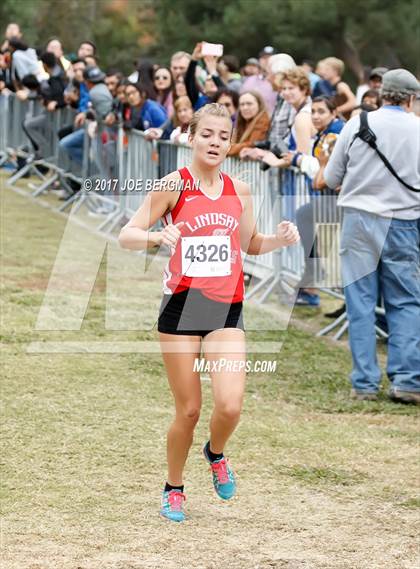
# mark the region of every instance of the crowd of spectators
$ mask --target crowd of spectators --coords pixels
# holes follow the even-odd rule
[[[67,105],[75,110],[75,120],[58,131],[60,149],[72,163],[82,165],[85,125],[93,121],[103,129],[111,132],[118,125],[142,131],[149,140],[167,140],[175,144],[188,144],[188,127],[194,112],[208,102],[217,102],[228,108],[234,127],[230,155],[242,160],[261,160],[263,168],[276,167],[285,169],[284,176],[285,193],[293,191],[293,177],[290,173],[290,166],[301,167],[316,190],[323,190],[318,171],[325,167],[326,154],[331,153],[332,146],[325,152],[316,147],[326,132],[330,134],[331,121],[320,130],[318,117],[320,105],[334,114],[334,126],[363,111],[377,110],[381,105],[380,88],[386,67],[375,67],[367,74],[366,82],[354,92],[342,78],[345,70],[343,61],[335,57],[326,57],[315,64],[306,58],[298,66],[290,55],[277,52],[272,46],[265,46],[256,57],[249,57],[242,66],[235,55],[225,54],[220,57],[203,54],[203,42],[197,43],[191,53],[180,51],[173,54],[168,65],[145,58],[140,58],[133,71],[127,77],[117,68],[102,70],[95,44],[89,40],[83,41],[72,56],[66,56],[59,38],[52,36],[40,50],[27,46],[18,24],[10,23],[6,30],[0,53],[0,94],[5,95],[12,92],[22,101],[36,99],[42,101],[44,111],[39,115],[25,120],[22,125],[32,145],[33,156],[38,159],[46,155],[48,139],[48,115]],[[73,190],[78,191],[78,185],[73,183]]]
[[[261,161],[261,169],[278,168],[281,172],[282,195],[294,197],[296,172],[302,172],[311,194],[325,196],[322,212],[316,212],[316,199],[296,209],[295,203],[285,215],[297,223],[305,252],[306,266],[298,288],[297,303],[307,306],[319,306],[320,298],[314,284],[316,249],[315,222],[337,222],[337,197],[341,187],[331,182],[333,176],[328,171],[328,162],[335,146],[345,139],[346,130],[340,135],[347,121],[359,113],[380,110],[384,96],[384,109],[391,104],[396,109],[407,96],[381,87],[388,68],[375,67],[367,72],[365,82],[354,91],[343,79],[345,63],[336,57],[327,57],[315,63],[306,59],[297,64],[289,54],[279,53],[271,46],[264,47],[258,55],[249,57],[242,65],[235,55],[209,56],[201,41],[189,52],[179,51],[173,54],[168,64],[141,58],[128,76],[114,68],[102,71],[95,44],[87,40],[81,43],[73,57],[66,56],[59,38],[53,37],[39,50],[28,46],[17,23],[12,23],[7,27],[0,51],[0,97],[14,94],[21,101],[37,99],[42,102],[43,112],[23,121],[22,126],[32,145],[32,159],[42,159],[47,153],[49,114],[67,106],[74,109],[74,121],[52,134],[60,139],[59,148],[72,163],[82,166],[86,125],[102,141],[115,138],[115,126],[142,131],[148,140],[166,140],[173,144],[188,145],[189,126],[195,111],[211,101],[226,106],[232,119],[233,133],[229,155],[241,160]],[[409,111],[420,117],[420,101],[417,89],[417,97]],[[71,190],[76,193],[81,187],[73,180]],[[344,311],[343,307],[329,316],[335,317]]]
[[[47,153],[48,131],[48,115],[68,105],[75,110],[74,122],[58,130],[59,147],[69,160],[80,166],[83,158],[84,134],[86,122],[98,125],[111,137],[116,125],[121,124],[126,128],[142,131],[149,140],[167,140],[175,144],[188,144],[188,128],[194,112],[208,102],[217,102],[228,108],[234,127],[230,155],[242,160],[261,160],[263,168],[274,167],[285,169],[283,181],[286,187],[294,185],[289,166],[300,167],[311,182],[312,189],[319,191],[326,188],[322,183],[322,172],[337,136],[345,121],[363,111],[377,110],[381,105],[380,87],[386,67],[375,67],[367,74],[366,82],[355,91],[342,79],[345,69],[343,61],[335,57],[326,57],[315,64],[306,58],[298,66],[290,55],[277,52],[272,46],[265,46],[257,56],[248,58],[242,66],[235,55],[224,54],[220,57],[203,54],[203,42],[197,43],[191,53],[180,51],[173,54],[168,65],[142,57],[127,77],[117,68],[102,70],[95,44],[88,40],[81,42],[73,56],[66,56],[59,38],[51,37],[41,49],[34,49],[26,44],[18,24],[12,23],[7,26],[0,54],[0,93],[4,96],[12,92],[22,101],[36,99],[42,102],[44,110],[41,114],[25,120],[22,125],[31,143],[34,158],[42,158]],[[325,124],[319,118],[323,111],[330,118]],[[330,145],[321,144],[327,134]]]
[[[118,69],[102,70],[94,42],[86,40],[81,43],[73,57],[66,57],[60,39],[53,36],[40,50],[27,46],[17,23],[10,23],[6,30],[0,56],[0,91],[3,95],[13,91],[20,100],[37,98],[42,100],[47,114],[68,105],[77,111],[74,123],[60,134],[61,146],[73,160],[81,161],[82,128],[87,117],[92,117],[110,127],[122,121],[125,127],[145,131],[147,138],[169,140],[175,143],[188,143],[187,131],[192,112],[209,102],[218,102],[228,108],[234,124],[233,144],[230,154],[243,159],[265,159],[273,165],[278,165],[272,155],[267,153],[268,148],[255,148],[255,142],[268,141],[274,149],[281,139],[290,150],[308,154],[316,131],[311,122],[311,97],[326,96],[335,102],[337,115],[344,120],[364,110],[373,110],[381,105],[379,90],[386,67],[373,68],[365,85],[359,85],[356,93],[343,81],[344,63],[336,57],[328,57],[315,64],[309,60],[302,61],[299,67],[288,54],[276,54],[276,50],[270,46],[263,48],[257,57],[251,57],[241,66],[237,56],[226,54],[220,57],[202,54],[202,42],[198,43],[191,52],[175,52],[167,65],[141,58],[128,78]],[[38,157],[44,152],[45,115],[41,118],[27,120],[24,127]]]

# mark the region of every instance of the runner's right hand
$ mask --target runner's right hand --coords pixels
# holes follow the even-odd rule
[[[161,232],[161,243],[170,247],[171,251],[174,252],[177,243],[179,238],[181,237],[181,233],[180,229],[185,225],[185,222],[180,222],[174,225],[172,224],[167,225]]]

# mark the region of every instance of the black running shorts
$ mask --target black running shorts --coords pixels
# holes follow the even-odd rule
[[[170,295],[164,295],[160,309],[158,321],[158,332],[179,335],[195,335],[204,337],[212,331],[227,328],[236,328],[244,330],[243,315],[243,302],[229,303],[218,302],[208,298],[197,289],[190,288],[184,291]]]

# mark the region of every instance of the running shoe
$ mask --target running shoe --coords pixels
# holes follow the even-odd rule
[[[318,307],[320,304],[320,296],[317,294],[312,294],[302,290],[300,290],[297,296],[295,304],[299,306],[303,306]]]
[[[169,491],[163,491],[162,500],[162,506],[160,512],[161,515],[172,521],[181,522],[185,520],[185,514],[183,511],[183,501],[187,499],[184,494],[179,490],[171,490]]]
[[[236,492],[236,484],[233,471],[230,467],[228,461],[225,457],[224,458],[211,462],[207,453],[207,443],[203,449],[203,453],[207,461],[209,462],[212,473],[214,488],[219,497],[224,500],[228,500],[233,497]]]

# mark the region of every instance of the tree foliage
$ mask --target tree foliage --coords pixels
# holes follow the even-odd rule
[[[204,40],[224,43],[226,52],[237,54],[243,60],[257,54],[264,45],[274,45],[279,51],[291,53],[298,61],[303,58],[318,59],[331,55],[342,57],[356,76],[361,74],[363,64],[396,66],[401,65],[418,72],[418,54],[420,50],[420,4],[415,0],[319,0],[230,0],[226,3],[221,0],[159,0],[157,5],[159,38],[163,49],[168,45],[191,50],[195,41]],[[188,40],[191,47],[185,46]]]
[[[62,40],[66,53],[74,52],[79,42],[87,38],[97,43],[102,67],[118,66],[127,71],[132,68],[133,60],[141,56],[150,56],[162,62],[168,62],[171,53],[177,50],[191,51],[197,41],[204,40],[225,44],[225,53],[236,54],[243,62],[248,57],[257,55],[264,45],[274,45],[279,51],[291,53],[297,61],[303,58],[318,59],[331,55],[341,56],[355,76],[360,76],[363,64],[406,67],[419,73],[418,58],[420,51],[420,3],[415,0],[298,0],[3,0],[0,4],[0,28],[4,29],[8,22],[17,20],[31,44],[41,48],[48,38],[55,34]]]

